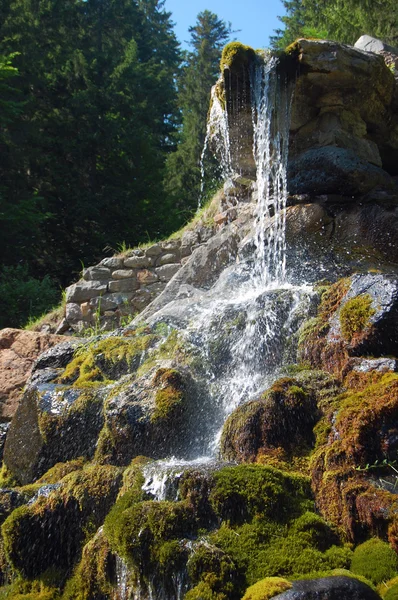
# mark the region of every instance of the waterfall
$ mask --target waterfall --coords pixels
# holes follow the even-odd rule
[[[201,391],[205,397],[194,416],[197,437],[193,436],[181,456],[151,462],[142,469],[145,480],[142,488],[148,499],[155,501],[177,501],[179,481],[186,469],[215,469],[219,467],[218,450],[223,425],[227,417],[241,403],[258,398],[280,374],[284,364],[295,361],[293,340],[306,316],[314,294],[311,286],[290,284],[286,267],[285,214],[287,195],[287,176],[286,178],[291,90],[276,72],[277,59],[269,56],[254,65],[251,74],[251,109],[253,132],[253,156],[256,168],[257,201],[255,226],[253,232],[252,246],[255,251],[247,258],[241,257],[224,269],[215,284],[208,290],[199,290],[185,302],[171,302],[152,316],[149,323],[153,325],[163,322],[176,327],[185,347],[192,349],[193,356],[200,365]],[[204,156],[210,144],[219,157],[221,169],[226,179],[233,178],[233,164],[229,134],[227,111],[215,87],[213,91],[205,144],[201,164],[203,170]],[[138,589],[133,598],[169,599],[164,589],[153,590],[153,582],[146,581],[144,596]],[[176,573],[174,594],[169,600],[178,600],[186,589],[185,573]]]
[[[222,86],[222,77],[213,88],[212,86],[211,94],[209,115],[208,115],[206,135],[200,161],[201,179],[201,184],[200,195],[198,201],[198,211],[202,204],[204,191],[205,173],[205,157],[208,150],[210,141],[214,149],[214,153],[219,159],[222,179],[226,180],[232,176],[232,164],[230,150],[228,119],[227,111],[225,110],[219,97],[219,91]]]
[[[260,285],[282,284],[286,277],[286,247],[285,230],[286,224],[285,213],[287,198],[287,169],[289,130],[292,89],[284,78],[278,74],[276,69],[277,59],[270,55],[265,60],[252,65],[251,76],[253,132],[253,151],[256,167],[256,176],[258,195],[256,237],[256,258],[253,273],[254,281]],[[267,230],[266,225],[271,222]]]

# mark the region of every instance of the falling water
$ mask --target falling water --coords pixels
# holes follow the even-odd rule
[[[185,468],[212,465],[216,462],[222,427],[228,415],[243,402],[257,398],[281,372],[281,367],[288,362],[294,362],[294,336],[307,316],[313,293],[311,286],[290,284],[286,266],[285,214],[287,195],[287,182],[286,178],[291,91],[277,73],[275,58],[268,57],[254,66],[251,76],[251,90],[253,133],[253,155],[255,160],[258,197],[253,245],[255,250],[248,259],[242,258],[224,269],[215,285],[208,291],[197,290],[194,297],[178,302],[177,317],[174,312],[176,303],[171,303],[152,316],[153,324],[163,320],[176,326],[187,347],[193,348],[199,359],[208,401],[201,413],[196,415],[198,439],[192,441],[184,456],[150,463],[144,470],[145,481],[143,489],[149,497],[157,501],[178,499],[178,482]],[[233,177],[227,113],[213,88],[211,108],[202,160],[209,144],[216,147],[224,176]],[[202,432],[202,421],[207,423]],[[291,345],[293,354],[289,354]]]
[[[253,273],[254,281],[257,285],[264,286],[284,283],[286,276],[286,262],[285,213],[287,197],[287,167],[290,115],[292,88],[276,71],[277,58],[270,56],[265,60],[253,65],[251,87],[252,95],[253,139],[253,153],[256,165],[256,177],[258,189],[258,197],[256,239],[256,258]],[[272,227],[265,227],[272,219]]]
[[[214,149],[214,154],[219,157],[221,173],[223,180],[230,178],[232,174],[232,164],[231,160],[229,136],[228,119],[227,111],[223,108],[222,103],[219,97],[218,91],[222,85],[222,81],[221,80],[212,88],[211,92],[210,109],[208,117],[206,135],[200,161],[201,179],[201,184],[200,195],[198,201],[198,211],[201,207],[204,193],[205,171],[205,157],[208,150],[210,141]]]

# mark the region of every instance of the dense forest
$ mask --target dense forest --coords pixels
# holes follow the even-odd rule
[[[167,235],[187,221],[196,209],[200,192],[200,159],[205,135],[210,89],[216,78],[221,50],[233,33],[230,25],[208,10],[201,12],[190,29],[190,50],[182,51],[174,33],[172,17],[164,0],[0,0],[0,249],[2,260],[0,275],[0,326],[22,326],[30,316],[36,316],[61,300],[61,289],[77,278],[82,266],[91,264],[126,244],[131,246]],[[299,36],[327,37],[351,43],[364,32],[378,36],[393,44],[398,42],[398,8],[395,0],[282,0],[286,15],[280,18],[284,26],[271,40],[273,47],[283,47]],[[217,182],[217,169],[208,157],[207,192],[211,192]]]

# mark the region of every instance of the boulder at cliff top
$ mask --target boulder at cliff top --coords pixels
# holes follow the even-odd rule
[[[0,421],[9,420],[13,417],[18,406],[22,390],[29,377],[35,361],[45,350],[58,344],[65,339],[61,336],[20,330],[8,328],[0,331]]]

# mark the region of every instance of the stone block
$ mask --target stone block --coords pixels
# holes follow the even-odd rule
[[[99,267],[100,266],[106,267],[111,269],[115,269],[123,267],[123,258],[121,257],[109,257],[104,259],[99,263]]]
[[[216,215],[215,214],[214,221],[216,224],[217,225],[221,225],[227,222],[227,214],[225,211],[224,213],[220,213]]]
[[[173,263],[177,263],[179,259],[178,255],[175,253],[168,253],[163,255],[158,259],[157,264],[160,266]]]
[[[152,265],[152,260],[150,257],[142,256],[130,256],[132,257],[125,258],[124,261],[124,266],[128,268],[136,268],[140,269],[142,268],[146,268]]]
[[[162,248],[161,244],[155,244],[145,249],[145,253],[147,257],[158,256],[163,252],[163,248]]]
[[[96,281],[109,280],[111,276],[111,271],[109,268],[102,266],[94,266],[88,268],[84,270],[83,275],[83,279],[87,281]]]
[[[123,306],[130,303],[133,293],[113,293],[105,295],[101,298],[97,298],[93,299],[90,303],[92,310],[98,310],[99,305],[102,314],[108,311],[117,309],[118,307]]]
[[[116,280],[122,280],[126,279],[133,278],[135,274],[133,270],[131,269],[122,269],[120,270],[115,270],[112,274],[112,278]]]
[[[91,316],[90,304],[89,302],[85,302],[80,305],[81,310],[83,318],[87,318],[87,317]]]
[[[181,267],[180,263],[175,263],[177,264],[167,264],[157,268],[155,273],[159,276],[160,281],[165,282],[169,281],[177,272],[180,268]]]
[[[109,282],[109,291],[113,293],[114,292],[131,292],[139,288],[139,283],[135,277],[131,278],[116,280]]]
[[[137,278],[140,284],[145,285],[158,281],[158,277],[156,273],[155,272],[146,269],[139,271],[137,274]]]
[[[67,303],[66,305],[65,312],[65,316],[67,321],[70,322],[81,320],[83,317],[83,315],[80,304],[74,303]]]
[[[95,281],[79,281],[79,282],[70,286],[66,290],[66,303],[79,303],[85,302],[95,297],[105,294],[107,291],[107,284],[103,282]]]

